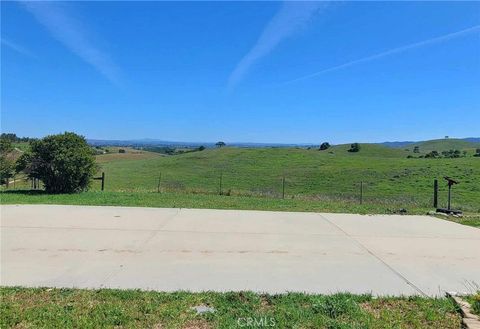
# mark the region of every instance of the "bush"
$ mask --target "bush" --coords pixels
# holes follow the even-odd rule
[[[425,158],[438,158],[440,157],[440,153],[439,155],[438,151],[434,150],[430,152],[425,155]]]
[[[119,148],[118,153],[126,153],[125,149],[120,149]]]
[[[420,146],[415,146],[413,150],[414,153],[419,153],[420,152],[419,147]]]
[[[359,152],[360,150],[360,145],[357,143],[353,143],[352,145],[351,143],[351,148],[347,151],[350,152]]]
[[[326,150],[330,148],[332,146],[327,142],[325,142],[321,144],[319,150]]]
[[[89,146],[86,141],[85,138],[74,133],[68,132],[61,134],[48,136],[40,140],[32,141],[30,153],[22,155],[17,164],[17,169],[25,171],[30,178],[39,178],[44,184],[46,191],[50,193],[68,193],[79,192],[88,189],[92,178],[97,169],[94,157]]]

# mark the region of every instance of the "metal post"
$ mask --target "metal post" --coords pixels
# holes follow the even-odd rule
[[[283,176],[282,181],[282,199],[285,199],[285,176]]]
[[[448,205],[447,209],[450,210],[451,210],[451,184],[449,184],[448,187]]]
[[[160,192],[161,179],[162,175],[161,172],[160,172],[158,180],[157,191],[159,194]]]
[[[102,176],[101,181],[102,179],[101,187],[101,191],[104,191],[105,175],[104,171],[103,173],[102,171]]]
[[[223,172],[220,172],[219,183],[219,194],[222,195],[222,184]]]
[[[360,204],[364,203],[363,202],[363,181],[361,181],[360,184]]]
[[[434,186],[433,203],[433,207],[436,208],[438,207],[438,181],[436,178],[434,181]]]

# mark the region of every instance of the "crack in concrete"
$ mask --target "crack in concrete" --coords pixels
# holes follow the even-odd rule
[[[339,230],[344,233],[347,237],[353,241],[361,248],[384,265],[393,273],[407,284],[413,288],[423,296],[428,297],[428,295],[398,271],[395,269],[379,256],[377,255],[353,236],[349,234],[339,226],[331,221],[323,215],[319,214],[319,216],[329,223],[331,225]]]

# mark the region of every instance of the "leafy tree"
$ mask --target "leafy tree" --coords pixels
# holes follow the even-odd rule
[[[125,149],[120,149],[119,148],[118,153],[126,153]]]
[[[327,142],[323,142],[320,146],[319,150],[326,150],[332,146]]]
[[[226,145],[226,143],[222,141],[220,141],[215,144],[215,145],[220,148],[221,147],[227,146]]]
[[[198,151],[202,151],[205,150],[205,146],[201,145],[202,146],[198,147]]]
[[[61,134],[48,136],[42,139],[31,142],[31,151],[21,156],[17,163],[17,170],[23,170],[30,178],[37,178],[43,181],[46,191],[50,193],[68,193],[79,192],[88,189],[90,182],[97,169],[94,157],[89,146],[86,141],[85,138],[74,133],[68,132]]]
[[[419,146],[415,146],[413,150],[414,153],[420,153],[420,151]]]
[[[480,157],[480,148],[477,148],[475,152],[474,157]]]
[[[15,164],[11,155],[11,153],[14,149],[10,139],[6,137],[2,134],[0,141],[0,183],[8,185],[9,179],[14,176],[15,168]]]
[[[351,143],[351,148],[347,151],[350,152],[358,152],[360,151],[360,147],[359,143],[353,143],[352,145]]]

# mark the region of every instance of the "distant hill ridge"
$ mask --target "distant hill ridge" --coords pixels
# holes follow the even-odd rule
[[[390,148],[412,148],[418,145],[424,151],[430,151],[435,150],[440,151],[454,149],[467,149],[480,147],[480,137],[469,137],[460,139],[450,138],[422,141],[397,141],[377,143],[360,143],[363,144],[370,144],[381,145]],[[88,143],[95,146],[136,146],[140,147],[145,146],[163,146],[186,147],[198,147],[202,145],[208,148],[216,147],[214,142],[184,142],[168,141],[153,139],[123,140],[109,140],[87,139]],[[310,144],[304,143],[300,144],[290,143],[292,144],[282,143],[247,143],[235,142],[226,144],[229,146],[251,148],[274,147],[318,147],[319,144]]]

